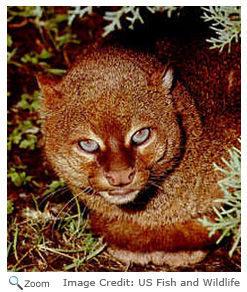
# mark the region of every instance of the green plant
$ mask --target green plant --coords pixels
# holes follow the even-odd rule
[[[18,48],[14,48],[12,51],[8,51],[7,54],[7,64],[11,64],[16,66],[19,67],[23,67],[23,65],[19,62],[14,60],[15,58],[16,53],[17,53]]]
[[[206,41],[212,44],[211,49],[219,48],[221,52],[225,46],[228,45],[229,53],[231,49],[231,43],[234,41],[238,42],[241,37],[241,6],[210,6],[208,7],[202,6],[203,14],[202,19],[206,22],[212,22],[210,28],[215,31],[217,37],[212,37]],[[104,31],[101,37],[105,37],[113,31],[122,29],[122,21],[124,20],[129,23],[128,28],[130,29],[134,29],[134,24],[138,21],[143,25],[144,21],[140,11],[146,9],[152,13],[162,12],[166,12],[167,17],[171,18],[173,13],[179,14],[184,6],[141,6],[143,7],[135,6],[123,6],[114,11],[105,11],[103,18],[109,23],[104,27]],[[88,6],[82,8],[79,6],[75,6],[67,12],[69,13],[68,21],[69,25],[72,24],[76,17],[83,18],[87,14],[92,14],[94,7]]]
[[[136,6],[123,6],[123,7],[116,11],[106,11],[105,14],[104,19],[108,21],[109,23],[108,25],[104,27],[104,33],[102,34],[103,38],[116,29],[121,29],[122,27],[121,22],[121,18],[125,17],[126,20],[131,23],[128,25],[129,29],[134,29],[134,24],[137,20],[141,22],[143,25],[144,21],[140,13],[140,8]]]
[[[7,46],[10,47],[11,47],[13,43],[12,38],[8,33],[7,36]]]
[[[48,43],[50,41],[54,46],[57,51],[59,51],[62,45],[66,43],[73,42],[79,43],[75,35],[71,33],[70,27],[67,26],[62,30],[58,28],[58,25],[63,22],[67,22],[69,15],[66,13],[55,13],[54,7],[50,6],[8,6],[8,22],[11,23],[15,18],[22,19],[22,23],[18,25],[23,26],[29,23],[34,25],[38,31],[44,43]]]
[[[38,64],[40,61],[48,59],[52,57],[52,54],[48,51],[45,49],[44,49],[40,52],[42,53],[32,52],[32,51],[24,55],[21,59],[21,60],[23,63],[27,63],[29,62],[33,64]]]
[[[34,91],[32,95],[28,94],[22,94],[21,96],[21,100],[17,103],[16,107],[22,109],[22,110],[26,110],[31,113],[37,111],[39,105],[39,101],[40,93],[39,91]]]
[[[61,204],[53,204],[49,201],[42,211],[34,194],[31,194],[33,199],[34,207],[27,207],[22,210],[22,220],[17,221],[13,216],[13,204],[8,201],[8,207],[10,211],[10,215],[8,218],[8,257],[12,256],[16,260],[8,267],[13,271],[20,271],[26,268],[24,262],[27,262],[31,269],[42,270],[47,268],[47,258],[53,258],[65,261],[67,264],[59,268],[65,270],[73,270],[77,271],[85,262],[93,258],[101,252],[105,247],[101,240],[94,237],[88,230],[88,219],[83,217],[87,216],[81,210],[76,197],[71,200],[64,206]],[[50,189],[57,189],[63,183],[55,180],[51,185]],[[77,213],[71,212],[70,204],[75,202],[78,209]],[[34,260],[36,264],[33,269]],[[50,230],[52,232],[46,232]]]
[[[238,42],[241,37],[241,6],[212,6],[208,7],[202,7],[204,12],[202,17],[205,22],[212,22],[210,28],[215,31],[216,37],[212,37],[206,41],[212,44],[211,49],[219,48],[221,52],[228,44],[228,51],[231,52],[231,44],[233,41]]]
[[[7,203],[7,215],[9,215],[13,213],[14,209],[14,203],[12,201],[8,200]]]
[[[8,27],[21,28],[28,25],[34,27],[33,37],[36,38],[37,47],[37,51],[27,51],[24,55],[22,49],[11,48],[16,45],[11,34],[13,31],[9,31],[7,35],[7,43],[8,47],[7,58],[8,64],[26,68],[29,63],[36,65],[36,70],[46,71],[52,74],[59,75],[63,74],[65,70],[58,68],[50,68],[50,62],[47,60],[56,56],[58,52],[63,52],[64,46],[70,43],[76,44],[80,43],[75,33],[72,33],[71,27],[63,24],[67,23],[70,16],[67,12],[68,9],[57,9],[51,6],[8,6],[7,12],[8,12]]]
[[[15,144],[19,146],[19,148],[34,150],[36,146],[36,144],[38,140],[37,134],[39,133],[40,129],[36,126],[34,125],[32,121],[28,120],[19,123],[19,125],[14,128],[12,132],[8,135],[8,140],[7,144],[8,150],[12,150],[12,145]]]
[[[45,191],[42,195],[43,196],[45,196],[49,194],[52,194],[61,188],[63,188],[65,186],[65,182],[61,179],[59,180],[53,180],[47,187]]]
[[[79,210],[78,214],[72,215],[65,212],[59,224],[58,229],[62,234],[62,242],[63,248],[56,248],[50,247],[44,244],[39,245],[39,249],[44,252],[48,252],[54,254],[58,254],[63,257],[70,259],[71,263],[63,267],[64,271],[73,269],[77,270],[81,266],[87,261],[99,254],[105,247],[101,240],[94,237],[88,230],[88,219],[83,219],[83,214]]]
[[[37,17],[41,17],[42,13],[42,9],[41,6],[8,6],[7,9],[8,14],[8,18],[7,20],[8,22],[12,22],[15,18],[24,17],[29,17],[33,18]]]
[[[216,231],[220,231],[221,235],[217,242],[220,243],[222,239],[229,236],[233,236],[233,244],[231,249],[229,253],[230,257],[239,245],[240,247],[241,233],[241,151],[234,146],[233,149],[229,149],[230,160],[228,161],[222,157],[222,160],[228,169],[219,167],[218,165],[214,164],[215,170],[224,173],[226,177],[218,182],[220,187],[224,193],[225,197],[216,201],[222,205],[218,208],[214,208],[215,213],[217,217],[215,219],[215,223],[209,220],[205,217],[200,220],[203,224],[203,225],[207,227],[210,232],[209,236],[212,236]]]
[[[147,9],[150,13],[162,12],[166,11],[169,18],[172,16],[172,13],[179,13],[182,6],[177,7],[173,6],[148,6],[144,7],[132,6],[121,6],[118,10],[114,11],[105,11],[103,19],[110,23],[104,27],[104,31],[101,37],[105,37],[109,34],[117,29],[119,30],[123,28],[122,27],[121,20],[125,20],[129,22],[128,29],[134,29],[134,24],[138,21],[143,24],[144,22],[143,18],[141,15],[141,9]],[[76,6],[69,10],[69,15],[68,22],[70,26],[76,17],[83,18],[86,14],[90,14],[94,11],[92,6],[87,6],[83,8]]]
[[[7,178],[9,178],[16,187],[19,187],[27,184],[32,181],[32,176],[28,175],[27,174],[24,170],[25,168],[26,170],[27,166],[21,165],[17,166],[14,166],[10,167],[8,171]]]
[[[93,6],[87,6],[83,8],[80,7],[82,6],[75,6],[69,10],[68,13],[69,15],[68,20],[68,24],[71,25],[76,17],[77,15],[79,18],[83,18],[85,14],[91,14],[93,10]]]

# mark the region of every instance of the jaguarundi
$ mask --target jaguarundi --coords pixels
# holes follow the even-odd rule
[[[227,155],[227,149],[232,146],[239,136],[239,124],[233,123],[230,127],[222,121],[215,120],[214,130],[210,129],[212,123],[207,124],[202,122],[201,115],[195,104],[194,99],[188,92],[181,81],[175,80],[173,66],[161,64],[153,55],[128,49],[107,47],[78,57],[65,76],[58,80],[43,76],[38,77],[42,95],[40,112],[44,118],[43,128],[45,137],[44,147],[47,158],[56,172],[67,184],[75,196],[79,198],[88,208],[90,216],[90,226],[94,233],[103,237],[107,243],[109,252],[123,262],[145,265],[149,263],[179,266],[200,262],[215,243],[217,236],[209,237],[208,230],[197,220],[205,215],[213,220],[215,216],[213,209],[216,200],[224,195],[217,182],[223,177],[222,173],[213,169],[213,162],[220,163],[221,157]]]

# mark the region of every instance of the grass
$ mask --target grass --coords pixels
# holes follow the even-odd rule
[[[65,204],[65,205],[53,203],[49,200],[41,211],[39,205],[34,195],[32,197],[33,207],[27,207],[21,211],[21,214],[16,215],[14,204],[9,201],[8,222],[8,257],[9,263],[8,270],[15,271],[51,270],[77,270],[87,261],[88,261],[104,250],[105,246],[100,239],[93,236],[88,230],[88,219],[84,209],[82,213],[80,206],[76,198],[69,199],[74,204]],[[46,260],[50,258],[58,258],[65,261],[61,267],[54,266]],[[77,212],[71,208],[76,205]]]

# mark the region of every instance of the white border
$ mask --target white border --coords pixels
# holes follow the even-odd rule
[[[247,259],[246,248],[247,244],[246,219],[246,212],[243,212],[242,217],[243,224],[242,241],[242,272],[238,273],[212,273],[195,273],[197,272],[187,273],[161,273],[153,272],[147,273],[143,272],[137,273],[115,273],[111,272],[101,273],[97,272],[81,273],[58,272],[54,275],[52,272],[40,273],[15,273],[19,278],[20,284],[24,286],[24,280],[29,279],[35,281],[49,281],[53,284],[48,289],[53,290],[57,288],[64,291],[69,291],[74,290],[81,291],[84,287],[78,287],[70,288],[62,286],[62,279],[66,278],[70,280],[91,280],[97,281],[104,278],[111,280],[118,280],[122,277],[137,282],[139,278],[152,279],[161,278],[168,279],[173,278],[178,282],[181,280],[196,280],[197,277],[201,282],[203,278],[220,278],[225,277],[237,279],[241,281],[241,289],[246,287],[247,279]],[[1,239],[0,257],[1,291],[19,291],[18,288],[9,284],[8,279],[13,273],[6,273],[6,235],[7,231],[6,216],[6,195],[7,191],[6,182],[6,130],[6,94],[7,90],[6,63],[6,44],[7,40],[6,29],[6,6],[27,5],[25,6],[37,5],[48,6],[65,5],[69,3],[66,1],[27,1],[12,0],[8,1],[1,1],[0,5],[1,37],[1,46],[0,55],[1,73],[0,84],[1,96],[0,117],[1,129],[0,133],[1,161],[0,175],[1,183],[1,195],[0,214],[1,218],[0,231]],[[160,6],[165,5],[190,6],[216,5],[228,6],[237,5],[242,6],[242,75],[245,80],[247,74],[247,55],[247,44],[246,39],[247,33],[246,29],[247,13],[246,1],[170,1],[146,1],[144,0],[140,3],[145,6],[152,5]],[[209,289],[201,285],[198,287],[157,287],[154,285],[150,287],[140,287],[137,284],[133,287],[102,287],[98,286],[89,288],[88,291],[96,291],[101,290],[108,291],[125,290],[134,291],[140,288],[143,290],[152,289],[159,291],[166,289],[175,291],[183,291],[198,290],[205,291]],[[247,163],[246,158],[246,118],[247,82],[242,82],[242,171],[246,176],[246,167]],[[86,3],[94,6],[131,5],[135,2],[137,6],[140,1],[109,1],[78,1],[70,0],[69,5],[86,5]],[[245,208],[247,199],[246,194],[246,179],[242,179],[243,194],[242,201],[243,211]],[[238,287],[209,287],[210,291],[228,291],[238,289]],[[31,292],[36,289],[41,290],[40,288],[32,288]]]

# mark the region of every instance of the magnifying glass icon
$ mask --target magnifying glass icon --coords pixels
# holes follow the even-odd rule
[[[12,285],[17,285],[22,291],[23,289],[18,283],[18,278],[15,276],[11,276],[9,279],[9,283]]]

